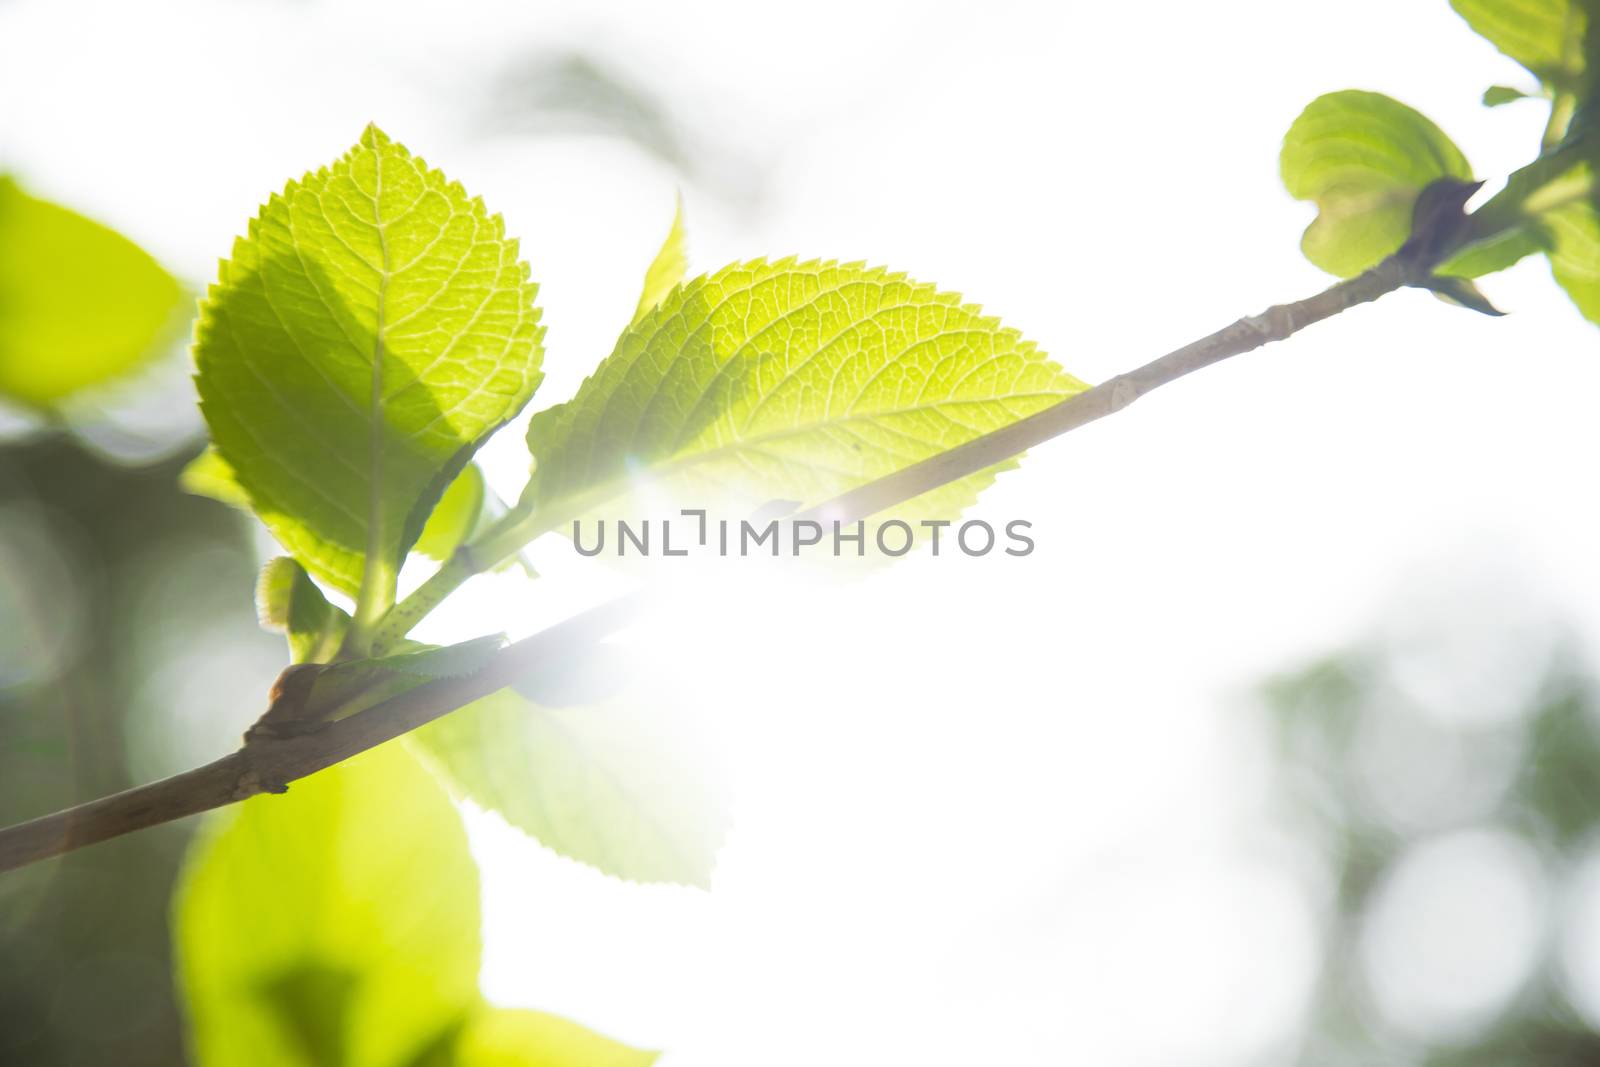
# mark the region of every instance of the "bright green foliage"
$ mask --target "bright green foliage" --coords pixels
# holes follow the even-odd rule
[[[481,471],[475,464],[468,464],[448,487],[435,506],[413,547],[415,551],[438,560],[446,558],[471,534],[485,512],[486,488]],[[249,496],[240,485],[233,470],[214,448],[207,448],[180,473],[180,484],[186,492],[210,498],[241,510],[253,510]]]
[[[292,662],[324,662],[336,653],[347,629],[348,617],[344,612],[330,604],[302,567],[290,557],[275,557],[263,567],[257,580],[256,601],[258,620],[263,628],[286,635]]]
[[[1452,0],[1452,5],[1477,32],[1540,78],[1552,107],[1544,157],[1509,179],[1506,190],[1484,206],[1485,215],[1512,222],[1497,241],[1500,266],[1514,260],[1516,253],[1547,252],[1554,277],[1585,316],[1600,324],[1600,215],[1596,212],[1593,177],[1596,157],[1593,103],[1580,106],[1592,93],[1592,53],[1597,46],[1590,29],[1592,0]],[[1450,265],[1453,270],[1472,269],[1473,263]]]
[[[1498,107],[1527,98],[1528,94],[1519,89],[1501,85],[1494,85],[1485,90],[1482,97],[1482,102],[1485,107]]]
[[[1411,207],[1422,187],[1439,176],[1468,177],[1467,162],[1436,126],[1411,109],[1378,94],[1348,90],[1318,98],[1298,118],[1284,141],[1282,173],[1291,194],[1318,202],[1319,214],[1302,241],[1305,254],[1317,265],[1343,276],[1361,272],[1399,248],[1410,233]],[[1474,215],[1480,236],[1436,268],[1439,275],[1470,278],[1507,268],[1533,252],[1548,253],[1555,278],[1586,317],[1600,323],[1600,218],[1594,206],[1591,168],[1582,145],[1570,145],[1546,154],[1509,178],[1505,188]],[[1474,290],[1443,281],[1468,296],[1467,305],[1493,311]],[[1519,5],[1471,4],[1475,17]],[[1508,38],[1519,55],[1534,56],[1530,39]]]
[[[59,206],[29,196],[11,179],[0,175],[0,396],[30,407],[51,408],[79,390],[104,383],[134,369],[178,340],[186,311],[183,287],[142,249],[114,231]]]
[[[458,1039],[453,1063],[456,1067],[628,1067],[648,1067],[657,1060],[657,1054],[633,1049],[558,1017],[534,1011],[490,1009],[479,1013]]]
[[[685,284],[623,333],[615,349],[569,402],[534,415],[528,433],[536,473],[523,502],[555,523],[617,499],[639,473],[648,473],[667,495],[698,504],[721,501],[756,506],[778,497],[814,504],[1017,420],[1085,389],[1018,334],[955,296],[879,268],[788,260],[737,264]],[[987,472],[967,480],[969,494],[993,476]]]
[[[191,855],[175,904],[176,950],[201,1067],[382,1066],[406,1064],[453,1027],[478,1000],[479,921],[477,876],[457,814],[446,797],[397,745],[380,748],[294,785],[286,796],[259,796],[217,816]]]
[[[536,1013],[494,1009],[478,992],[480,917],[477,875],[458,816],[440,787],[397,746],[391,743],[295,784],[286,796],[260,796],[216,815],[190,854],[175,900],[176,953],[198,1067],[578,1067],[649,1065],[655,1056],[618,1046],[564,1021]]]
[[[188,493],[209,498],[242,510],[251,510],[250,498],[240,485],[232,468],[213,447],[208,447],[180,472],[179,480],[181,488]]]
[[[486,488],[482,473],[476,465],[470,463],[448,487],[426,522],[414,547],[417,552],[437,560],[444,560],[464,541],[470,536],[484,510]]]
[[[1314,100],[1296,119],[1285,138],[1280,159],[1281,177],[1292,196],[1317,203],[1318,215],[1304,235],[1301,246],[1308,260],[1341,278],[1359,274],[1398,250],[1410,234],[1414,201],[1423,188],[1440,177],[1471,179],[1471,170],[1464,156],[1439,128],[1415,110],[1381,94],[1351,90],[1327,94]]]
[[[687,272],[686,235],[681,196],[677,203],[673,221],[668,234],[654,259],[647,270],[642,292],[632,322],[636,323],[661,302],[673,288],[682,282]]]
[[[1548,252],[1553,276],[1580,310],[1591,322],[1600,323],[1600,215],[1591,201],[1586,198],[1562,206],[1542,216],[1543,229],[1549,234],[1552,246]],[[1591,164],[1580,164],[1577,177],[1586,186],[1592,185]]]
[[[1451,6],[1474,30],[1494,44],[1500,51],[1532,72],[1555,91],[1577,91],[1585,66],[1582,46],[1586,25],[1582,2],[1574,3],[1569,0],[1451,0]]]
[[[1435,274],[1463,278],[1475,278],[1508,268],[1527,256],[1543,251],[1548,251],[1554,241],[1547,228],[1538,220],[1531,221],[1499,232],[1487,239],[1472,243],[1449,257],[1436,268]]]
[[[309,571],[347,593],[362,587],[364,562],[374,568],[363,601],[377,611],[392,597],[394,574],[433,506],[482,441],[524,405],[540,379],[541,332],[528,273],[498,216],[370,126],[358,145],[331,167],[308,175],[268,201],[234,249],[204,303],[196,344],[197,384],[213,441],[273,533]]]
[[[410,737],[452,788],[482,807],[493,810],[553,850],[615,876],[636,881],[707,885],[726,826],[722,797],[695,746],[673,732],[677,724],[640,685],[611,694],[582,694],[568,705],[552,693],[537,703],[508,688],[416,730]],[[593,675],[614,678],[622,672],[616,664],[591,664]]]

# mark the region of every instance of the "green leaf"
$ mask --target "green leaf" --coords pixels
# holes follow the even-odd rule
[[[328,602],[321,591],[297,562],[290,557],[275,557],[262,568],[257,581],[256,600],[258,619],[263,629],[286,635],[292,663],[324,662],[337,652],[348,625],[348,615]]]
[[[1315,99],[1297,118],[1286,135],[1280,159],[1282,178],[1292,197],[1316,202],[1319,214],[1305,233],[1301,249],[1314,264],[1342,278],[1357,275],[1401,248],[1411,231],[1412,209],[1420,191],[1440,177],[1471,179],[1470,165],[1440,128],[1415,110],[1381,94],[1352,90],[1331,93]]]
[[[39,409],[50,409],[82,389],[97,386],[133,370],[178,343],[189,312],[182,285],[145,252],[120,234],[64,208],[25,194],[14,180],[0,175],[0,396]]]
[[[371,566],[357,614],[368,621],[392,600],[395,572],[436,503],[482,442],[526,403],[540,379],[541,334],[532,283],[498,216],[371,126],[358,145],[331,167],[308,175],[268,201],[232,252],[203,306],[195,350],[201,403],[216,447],[272,532],[310,572],[348,594],[362,589],[364,565]]]
[[[1439,276],[1432,279],[1423,287],[1429,289],[1446,302],[1472,310],[1491,317],[1500,317],[1504,314],[1483,294],[1471,280],[1461,277]]]
[[[566,665],[562,676],[542,678],[532,698],[507,689],[445,716],[408,736],[455,792],[496,813],[556,852],[626,880],[707,886],[727,824],[724,799],[701,746],[680,734],[681,720],[668,715],[644,685],[629,683],[616,646],[605,645]]]
[[[562,1018],[535,1011],[499,1009],[488,1009],[477,1015],[459,1037],[454,1064],[460,1067],[557,1067],[570,1064],[576,1067],[648,1067],[658,1059],[658,1053],[638,1050],[601,1036]]]
[[[401,747],[389,744],[295,784],[285,796],[260,795],[214,817],[190,854],[175,899],[175,933],[178,967],[199,1067],[388,1067],[410,1063],[420,1051],[452,1035],[462,1018],[478,1008],[479,914],[477,875],[457,813],[446,796]]]
[[[249,496],[239,484],[233,469],[211,446],[203,451],[180,472],[179,485],[185,492],[212,499],[241,510],[252,510]]]
[[[662,301],[672,289],[683,281],[687,270],[686,235],[681,194],[677,201],[672,225],[659,251],[647,270],[643,290],[632,321],[636,324]]]
[[[448,487],[435,506],[413,547],[415,551],[437,560],[445,560],[473,531],[487,511],[486,486],[480,469],[470,462]],[[242,510],[252,510],[250,497],[239,484],[234,471],[214,448],[207,448],[180,472],[180,486],[189,493],[210,498]]]
[[[777,497],[815,504],[1031,414],[1085,389],[1019,335],[954,295],[877,268],[787,260],[737,264],[683,285],[623,334],[614,350],[569,402],[535,414],[527,434],[536,472],[522,503],[554,525],[615,502],[646,476],[655,489],[692,506],[721,503],[749,510]],[[972,495],[994,477],[992,469],[964,480],[954,492]]]
[[[1512,175],[1503,190],[1476,212],[1473,218],[1496,235],[1492,240],[1473,245],[1440,268],[1441,272],[1466,276],[1485,266],[1495,270],[1527,252],[1542,251],[1549,257],[1554,277],[1586,318],[1600,324],[1600,274],[1595,265],[1600,262],[1600,215],[1596,206],[1595,165],[1586,139],[1577,140],[1541,157]]]
[[[1576,91],[1585,69],[1582,46],[1586,25],[1582,3],[1573,3],[1568,0],[1451,0],[1451,7],[1478,33],[1487,39],[1504,54],[1529,70],[1557,91]]]
[[[398,745],[389,743],[301,781],[284,796],[262,795],[211,816],[190,850],[174,898],[175,957],[197,1067],[642,1067],[654,1058],[542,1013],[495,1008],[484,1001],[476,984],[481,955],[478,877],[459,817],[441,787]]]
[[[1548,253],[1553,276],[1582,314],[1592,322],[1600,324],[1600,215],[1592,202],[1580,201],[1563,206],[1542,216],[1543,223],[1550,233],[1553,246]]]
[[[484,510],[485,500],[485,482],[477,465],[469,464],[445,491],[423,528],[414,547],[417,552],[436,560],[445,560],[470,536]]]
[[[1485,107],[1494,108],[1529,98],[1529,94],[1513,87],[1499,85],[1488,87],[1483,93],[1482,102]]]
[[[1529,255],[1548,250],[1552,241],[1546,227],[1537,219],[1501,232],[1490,238],[1469,244],[1448,258],[1435,269],[1438,275],[1474,278],[1508,268]]]

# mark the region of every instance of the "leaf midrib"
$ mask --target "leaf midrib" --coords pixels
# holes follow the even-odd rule
[[[367,546],[359,599],[360,615],[376,618],[386,610],[393,599],[392,576],[394,569],[385,558],[386,535],[383,493],[384,451],[383,385],[386,325],[385,320],[387,291],[392,271],[392,263],[381,208],[383,185],[384,154],[380,145],[374,153],[374,188],[371,197],[373,221],[379,243],[380,267],[375,297],[375,321],[369,403],[369,488]]]
[[[725,458],[737,458],[741,452],[757,452],[776,458],[785,458],[765,446],[791,438],[822,432],[849,424],[923,413],[939,415],[968,432],[982,434],[938,409],[946,407],[980,404],[1005,404],[1014,400],[1037,399],[1061,400],[1076,394],[1050,390],[1035,390],[993,398],[954,398],[898,409],[828,417],[776,431],[730,441],[712,448],[680,456],[649,466],[650,475],[660,477]],[[592,508],[624,495],[628,477],[611,477],[585,491],[565,493],[551,501],[541,501],[539,509],[547,514],[538,524],[538,532],[547,532]],[[914,439],[938,452],[941,443],[924,441],[894,427],[879,427],[898,436]],[[835,468],[837,473],[854,475]]]

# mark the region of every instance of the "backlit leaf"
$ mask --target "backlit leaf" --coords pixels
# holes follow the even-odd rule
[[[443,792],[399,745],[386,745],[294,785],[285,796],[258,796],[211,818],[208,830],[191,851],[175,901],[175,934],[179,971],[199,1067],[399,1067],[447,1036],[478,1003],[479,911],[477,875],[457,813]]]
[[[658,1059],[657,1053],[638,1050],[599,1035],[560,1017],[527,1010],[486,1009],[473,1019],[458,1038],[454,1067],[625,1067],[648,1067]]]
[[[260,796],[211,816],[186,861],[174,901],[175,954],[196,1067],[645,1067],[656,1059],[547,1014],[491,1007],[478,992],[481,922],[477,873],[458,814],[439,785],[397,744],[390,743],[299,782],[284,796]]]
[[[1285,138],[1280,159],[1282,178],[1292,197],[1314,201],[1319,213],[1303,237],[1302,250],[1315,265],[1342,277],[1357,275],[1400,249],[1411,232],[1412,209],[1419,193],[1434,180],[1445,177],[1471,179],[1471,170],[1462,154],[1440,129],[1416,110],[1380,94],[1353,90],[1327,94],[1313,101],[1296,119]]]
[[[751,510],[776,497],[814,504],[1043,409],[1086,388],[1021,337],[957,296],[885,271],[859,265],[786,260],[737,264],[687,283],[623,333],[614,351],[568,402],[534,415],[528,436],[536,471],[524,501],[538,514],[572,517],[615,505],[641,480],[686,507],[722,503]],[[989,470],[962,481],[969,499],[994,476]]]
[[[1577,90],[1585,67],[1582,47],[1586,24],[1582,0],[1576,4],[1569,0],[1451,0],[1451,7],[1478,33],[1495,45],[1500,51],[1532,72],[1553,89],[1571,91]]]
[[[347,593],[357,592],[371,544],[378,606],[391,597],[394,574],[440,496],[485,438],[523,407],[540,379],[540,335],[533,285],[498,215],[370,126],[356,147],[330,167],[308,175],[268,201],[235,248],[205,300],[196,344],[197,384],[214,443],[272,532],[309,571]]]
[[[424,525],[413,549],[433,559],[444,560],[468,537],[486,512],[486,488],[481,471],[475,464],[468,464],[447,488]],[[253,510],[250,498],[239,483],[233,470],[214,448],[207,448],[180,473],[180,484],[185,491],[210,498],[242,510]]]
[[[485,483],[480,469],[474,464],[469,464],[448,487],[435,506],[414,546],[415,551],[436,560],[444,560],[464,541],[470,536],[484,510],[485,498]]]
[[[99,385],[126,373],[177,343],[189,314],[183,286],[144,251],[118,233],[69,210],[24,193],[14,180],[0,175],[0,396],[34,408],[50,408],[82,389]]]
[[[1561,207],[1543,216],[1544,224],[1550,234],[1553,246],[1548,253],[1553,276],[1587,319],[1600,324],[1600,216],[1593,202],[1582,200]]]
[[[677,202],[674,217],[669,232],[657,254],[647,270],[642,292],[633,319],[634,324],[659,304],[671,290],[683,280],[687,271],[686,235],[681,196]]]
[[[208,447],[182,470],[179,476],[180,487],[188,493],[209,498],[242,510],[251,510],[250,497],[239,484],[232,467],[213,448]]]
[[[1528,98],[1528,94],[1519,89],[1501,85],[1495,85],[1485,90],[1482,97],[1482,102],[1485,107],[1499,107]]]
[[[503,690],[425,726],[409,736],[453,789],[478,805],[497,812],[554,851],[589,864],[609,874],[636,881],[707,885],[726,826],[725,800],[704,749],[685,731],[685,715],[654,687],[632,677],[625,649],[603,645],[531,680],[522,690]]]

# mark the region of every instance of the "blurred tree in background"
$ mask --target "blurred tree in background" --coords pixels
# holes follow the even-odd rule
[[[256,566],[249,530],[239,516],[178,490],[177,475],[189,453],[139,468],[94,453],[68,434],[55,434],[0,446],[0,673],[0,821],[10,823],[115,791],[229,751],[275,674],[280,642],[257,628],[248,597]],[[0,879],[0,1064],[171,1064],[183,1061],[172,983],[167,915],[171,886],[193,819],[62,857]]]
[[[1264,689],[1286,819],[1307,879],[1324,898],[1323,960],[1298,1061],[1310,1065],[1370,1064],[1469,1067],[1509,1064],[1556,1067],[1600,1062],[1600,1035],[1591,1027],[1600,998],[1583,909],[1593,911],[1600,854],[1600,685],[1572,642],[1557,639],[1553,647],[1528,649],[1533,676],[1520,704],[1487,716],[1452,714],[1457,708],[1433,706],[1404,684],[1395,647],[1382,643],[1356,648],[1270,682]],[[1508,625],[1497,639],[1511,645],[1528,637]],[[1430,636],[1441,643],[1451,635],[1443,628]]]

